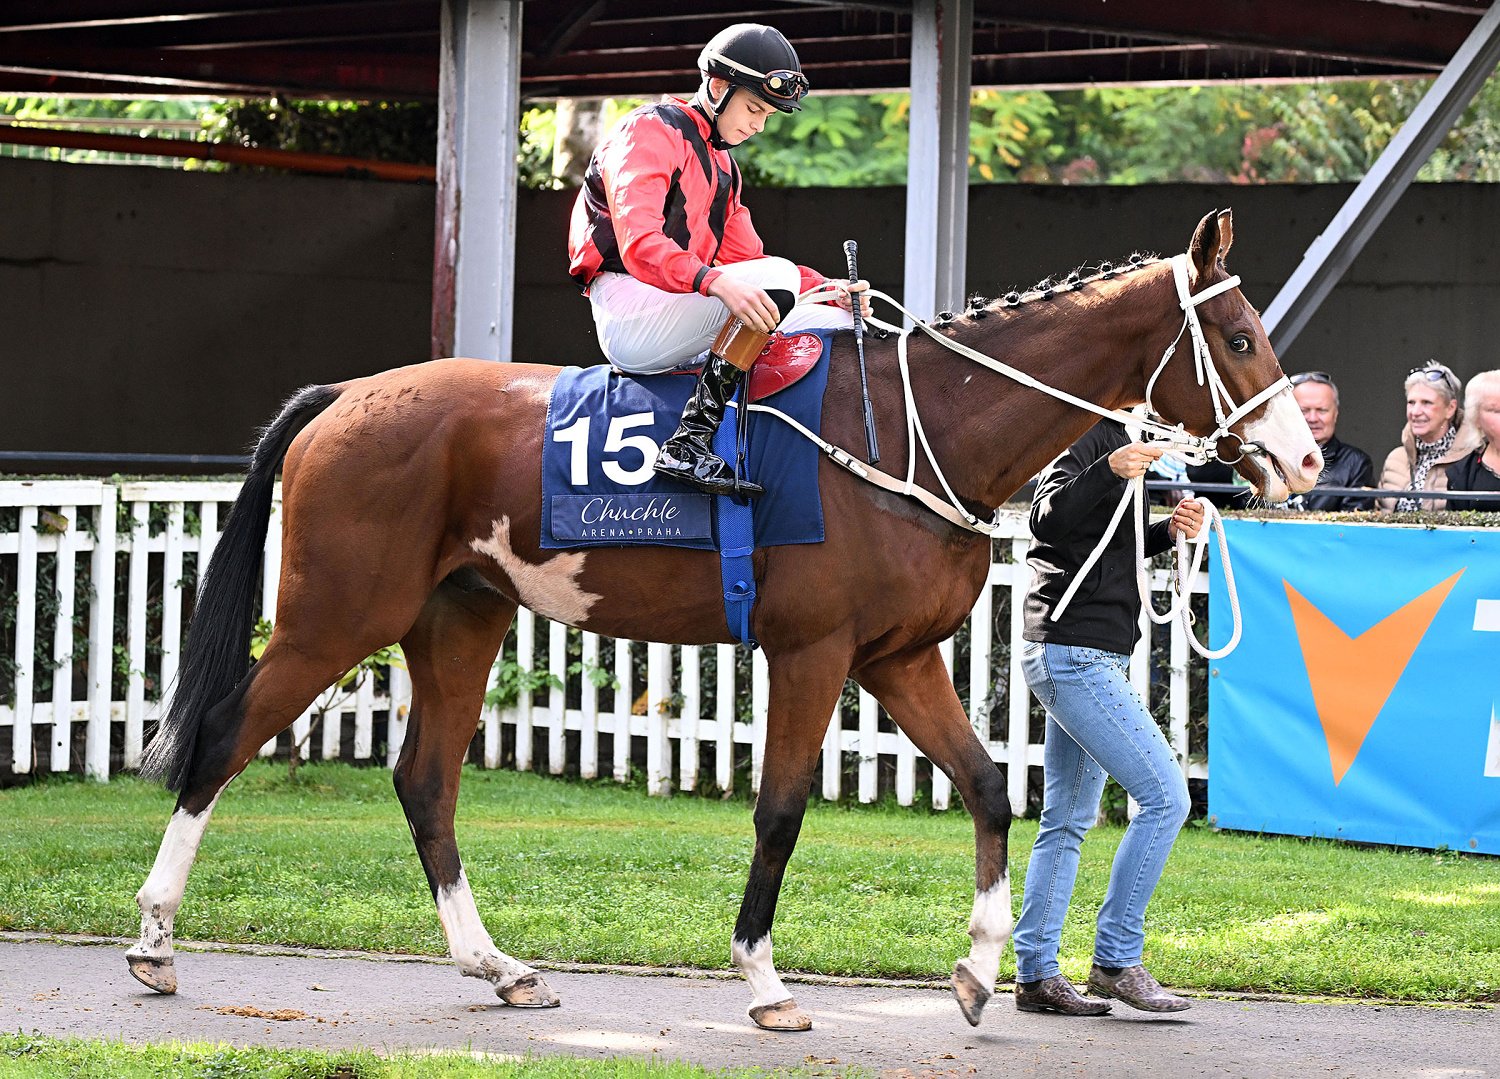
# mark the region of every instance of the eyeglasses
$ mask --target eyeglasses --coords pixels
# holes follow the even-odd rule
[[[1408,375],[1408,380],[1419,376],[1430,383],[1444,383],[1449,390],[1449,397],[1457,397],[1459,382],[1457,376],[1444,366],[1435,364],[1428,364],[1412,369]]]
[[[1331,386],[1334,384],[1330,375],[1322,371],[1306,371],[1294,375],[1288,380],[1293,387],[1309,382],[1319,383]]]
[[[802,72],[785,69],[780,69],[764,73],[738,63],[715,50],[705,50],[704,57],[716,61],[728,68],[756,81],[758,85],[753,88],[767,98],[795,104],[810,91],[810,82]]]

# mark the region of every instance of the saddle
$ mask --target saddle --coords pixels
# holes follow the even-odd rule
[[[822,354],[823,340],[814,332],[796,332],[789,334],[777,332],[768,340],[750,370],[749,385],[750,401],[756,402],[794,385],[813,370]],[[697,375],[702,366],[682,369],[678,373]]]

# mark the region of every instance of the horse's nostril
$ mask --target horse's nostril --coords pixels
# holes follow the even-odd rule
[[[1308,472],[1315,472],[1321,470],[1321,460],[1318,454],[1312,453],[1308,453],[1302,461],[1301,466],[1303,471]]]

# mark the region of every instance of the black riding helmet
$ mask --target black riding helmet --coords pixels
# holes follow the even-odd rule
[[[729,26],[714,36],[699,54],[698,66],[704,77],[703,96],[707,102],[716,146],[723,148],[716,122],[736,88],[744,88],[781,112],[796,112],[800,107],[800,101],[810,88],[794,48],[777,29],[763,24],[741,23]],[[709,78],[725,79],[730,87],[716,101],[709,90]]]

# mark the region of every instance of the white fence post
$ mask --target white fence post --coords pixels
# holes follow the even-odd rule
[[[680,690],[682,702],[679,724],[679,788],[687,793],[696,790],[699,767],[699,724],[701,720],[701,651],[699,646],[689,645],[681,648],[681,681]]]
[[[62,532],[57,535],[56,588],[58,595],[58,609],[53,637],[53,683],[51,725],[50,769],[55,772],[67,772],[71,766],[73,691],[73,666],[75,595],[75,556],[79,533],[76,504],[60,506],[60,518],[66,522]]]
[[[599,668],[599,638],[595,633],[583,632],[581,649],[582,679],[580,688],[581,700],[580,748],[580,774],[582,778],[592,780],[598,777],[599,711],[598,707],[599,687],[594,679],[594,674]]]
[[[631,731],[633,707],[635,698],[633,668],[629,640],[616,639],[614,643],[614,662],[617,685],[614,697],[613,730],[613,778],[620,783],[628,780],[631,760],[632,735]]]
[[[666,711],[670,705],[671,685],[671,646],[652,642],[648,647],[647,670],[646,724],[647,738],[647,791],[653,795],[667,794],[671,789],[671,748],[667,735]]]
[[[723,793],[728,794],[733,790],[737,716],[736,710],[735,675],[736,650],[733,645],[716,645],[716,757],[715,770],[716,784]]]
[[[91,779],[108,780],[110,743],[114,657],[115,585],[117,491],[113,485],[101,485],[90,571],[93,594],[90,606],[88,719],[85,756],[85,772]]]
[[[565,756],[567,661],[567,643],[568,627],[561,623],[553,622],[549,624],[549,673],[554,681],[550,687],[549,698],[550,720],[548,730],[548,773],[554,775],[562,775],[565,770]]]
[[[37,539],[38,507],[22,505],[19,516],[19,558],[17,574],[17,604],[15,658],[15,703],[12,738],[12,770],[17,773],[31,772],[35,643],[35,621],[37,590]]]

